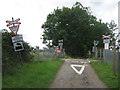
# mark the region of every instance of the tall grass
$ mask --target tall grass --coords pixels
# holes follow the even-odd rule
[[[42,61],[35,61],[28,63],[24,63],[22,67],[16,71],[15,72],[13,75],[7,75],[3,77],[3,88],[48,88],[50,84],[51,84],[54,79],[57,72],[63,62],[64,61],[58,60],[51,61],[45,60],[46,61],[40,60]]]
[[[118,88],[118,75],[114,75],[112,72],[112,65],[104,62],[92,62],[91,64],[95,71],[98,75],[101,80],[110,88]]]

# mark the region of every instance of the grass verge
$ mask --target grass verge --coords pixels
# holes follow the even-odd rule
[[[61,58],[68,59],[84,59],[81,57],[73,57],[69,56],[65,56]]]
[[[102,81],[110,88],[118,88],[118,75],[114,75],[112,72],[112,65],[109,64],[104,62],[91,62],[91,64],[97,74]]]
[[[8,75],[3,77],[2,82],[3,80],[2,84],[3,86],[1,87],[6,88],[48,88],[49,86],[52,82],[53,81],[58,70],[64,61],[60,60],[45,60],[43,61],[36,61],[29,63],[24,63],[22,67],[16,71],[15,72],[13,75]]]
[[[93,58],[86,58],[89,60],[102,60],[99,58],[91,57]]]

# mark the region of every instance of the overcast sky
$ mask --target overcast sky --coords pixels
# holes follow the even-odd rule
[[[18,32],[19,34],[23,34],[23,36],[24,40],[28,42],[32,46],[40,46],[41,49],[44,45],[42,44],[42,40],[39,39],[43,36],[41,36],[43,33],[43,29],[41,29],[41,26],[46,20],[47,15],[52,12],[52,11],[58,7],[61,8],[64,6],[68,7],[72,7],[75,3],[76,1],[81,2],[83,6],[90,7],[93,15],[97,17],[98,19],[102,19],[103,22],[111,22],[109,21],[114,20],[118,25],[118,1],[120,0],[0,0],[0,30],[2,29],[6,29],[10,31],[6,25],[6,20],[12,20],[12,17],[14,17],[14,19],[20,18],[21,20],[20,19],[21,24]]]

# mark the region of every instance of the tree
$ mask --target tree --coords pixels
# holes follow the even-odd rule
[[[114,20],[110,20],[112,21],[109,23],[108,22],[108,27],[111,32],[112,37],[112,41],[116,40],[115,39],[115,34],[117,33],[115,33],[118,28],[117,25]]]
[[[115,36],[115,32],[118,28],[117,29],[117,24],[115,24],[114,20],[111,20],[110,24],[108,24],[110,30],[112,34],[112,43],[114,47],[113,54],[113,63],[112,64],[113,74],[116,74],[117,73],[116,68],[116,63],[117,65],[116,58],[116,44],[117,36]]]
[[[97,21],[97,18],[95,16],[91,15],[90,9],[87,7],[83,7],[83,6],[80,2],[76,2],[73,6],[72,8],[64,7],[61,9],[58,8],[56,9],[51,13],[47,16],[47,20],[46,21],[42,26],[42,27],[44,30],[43,38],[44,42],[47,40],[51,40],[53,41],[53,45],[58,45],[58,40],[59,40],[63,39],[64,47],[66,51],[66,54],[72,56],[76,57],[77,56],[81,56],[85,57],[87,56],[87,52],[91,49],[93,45],[93,41],[96,40],[101,40],[100,44],[101,44],[100,48],[101,46],[102,48],[102,35],[106,32],[110,33],[109,32],[109,30],[106,24],[101,22],[102,21]],[[91,24],[94,24],[94,26],[91,26]]]

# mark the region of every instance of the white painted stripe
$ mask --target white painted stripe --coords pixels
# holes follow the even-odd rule
[[[82,67],[79,73],[77,74],[82,74],[85,68],[85,66],[83,64]]]
[[[85,68],[85,66],[83,65],[71,65],[72,69],[77,73],[80,75],[81,75]],[[80,71],[79,71],[74,67],[81,67]]]

